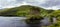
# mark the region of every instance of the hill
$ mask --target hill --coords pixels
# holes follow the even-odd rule
[[[27,5],[23,5],[18,7],[12,8],[8,8],[1,10],[0,11],[0,16],[16,16],[20,17],[23,16],[24,17],[29,15],[30,13],[30,9],[34,9],[32,7],[40,9],[40,14],[38,14],[42,17],[46,17],[51,18],[56,17],[58,19],[56,24],[54,24],[51,26],[48,27],[52,27],[59,26],[60,27],[60,10],[47,10],[43,8],[35,6]]]
[[[0,16],[25,16],[29,15],[30,9],[33,7],[41,9],[40,10],[40,15],[44,17],[44,16],[48,16],[48,15],[53,13],[55,10],[47,10],[43,8],[35,6],[27,5],[23,5],[18,7],[12,8],[7,8],[0,11]],[[59,13],[60,13],[60,12],[59,11]]]
[[[40,8],[41,12],[44,11],[45,13],[46,10],[42,8],[36,6],[24,5],[23,6],[12,8],[7,9],[9,8],[7,8],[3,10],[0,12],[0,16],[24,16],[28,15],[31,8],[33,7]]]

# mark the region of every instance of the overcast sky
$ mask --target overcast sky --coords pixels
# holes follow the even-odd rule
[[[5,8],[10,8],[19,6],[24,5],[32,5],[42,7],[48,9],[52,9],[56,10],[60,8],[60,0],[0,0],[0,9]]]

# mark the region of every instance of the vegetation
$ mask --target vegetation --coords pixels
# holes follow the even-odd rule
[[[5,9],[3,10],[0,13],[1,16],[8,16],[8,15],[15,16],[16,15],[16,16],[28,16],[29,15],[30,10],[32,7],[39,8],[41,10],[40,12],[41,12],[41,14],[43,16],[47,14],[47,10],[44,9],[43,8],[37,7],[36,6],[30,6],[30,5],[23,5],[24,6],[16,7],[16,8]],[[44,11],[46,14],[44,14]],[[44,14],[44,15],[43,14]]]
[[[54,24],[48,27],[60,27],[60,10],[45,10],[45,9],[40,7],[27,5],[23,5],[23,6],[12,8],[7,9],[9,8],[7,8],[0,11],[0,16],[24,16],[25,18],[25,16],[29,18],[29,17],[33,16],[34,17],[47,17],[51,18],[52,17],[56,17],[58,19],[56,24]],[[31,11],[32,7],[35,7],[32,9],[35,10],[34,8],[39,8],[40,12],[39,11],[39,16],[36,16],[32,14],[30,14],[30,9]]]

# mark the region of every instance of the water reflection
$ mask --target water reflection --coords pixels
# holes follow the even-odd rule
[[[32,22],[27,24],[27,27],[40,27],[40,21],[36,20],[38,21]]]
[[[28,26],[26,27],[40,27],[40,24],[28,24]]]
[[[49,18],[45,17],[43,17],[45,18],[40,21],[38,19],[37,22],[35,21],[37,23],[28,24],[28,27],[37,27],[48,26],[52,24],[52,23],[56,23],[56,18],[52,18],[53,20],[53,22],[51,23]]]
[[[26,24],[23,19],[25,19],[25,17],[0,17],[0,27],[26,27]]]
[[[41,22],[40,22],[43,18],[31,17],[31,18],[26,20],[26,24],[27,23],[29,27],[40,27]]]
[[[38,23],[26,24],[25,19],[27,18],[25,17],[0,17],[0,27],[41,27],[43,25],[48,25],[46,26],[50,25],[49,19],[48,18],[44,18],[43,20],[40,21],[42,22],[38,21],[40,23]],[[54,21],[55,23],[55,20]]]

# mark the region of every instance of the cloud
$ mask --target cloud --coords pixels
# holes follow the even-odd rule
[[[24,1],[26,2],[33,5],[38,6],[40,6],[40,4],[44,4],[47,0],[28,0]]]
[[[45,7],[50,7],[58,5],[60,5],[60,0],[48,0],[46,3],[42,4],[41,5]]]
[[[54,6],[46,8],[46,9],[50,10],[48,9],[56,10],[60,9],[60,5],[56,5],[58,6]]]
[[[0,6],[1,10],[3,8],[8,8],[17,6],[21,4],[22,4],[23,1],[22,0],[19,2],[16,0],[0,0]]]
[[[60,9],[60,0],[49,0],[45,2],[46,3],[41,4],[41,6],[46,8],[47,9],[51,9],[56,10]]]
[[[9,8],[18,6],[23,5],[32,5],[42,7],[48,9],[56,9],[54,10],[59,9],[60,9],[60,0],[0,0],[0,8],[7,8],[8,7]]]
[[[2,8],[8,8],[6,7],[10,8],[17,7],[23,5],[31,5],[33,4],[29,4],[25,2],[21,2],[23,3],[12,5],[5,6]]]
[[[8,8],[17,6],[18,5],[22,5],[20,4],[27,5],[33,5],[37,6],[43,3],[46,3],[43,1],[47,1],[45,0],[0,0],[0,8],[5,8],[9,7]],[[25,2],[27,3],[22,3]]]
[[[49,10],[49,9],[56,10],[60,9],[60,0],[33,0],[35,1],[31,0],[31,1],[28,0],[27,4],[28,3],[29,3],[33,5],[41,7]]]

